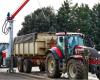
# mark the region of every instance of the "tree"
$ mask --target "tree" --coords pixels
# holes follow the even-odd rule
[[[70,31],[69,18],[70,18],[69,13],[70,15],[70,2],[67,0],[63,2],[65,3],[62,4],[62,7],[59,8],[57,18],[57,22],[58,26],[57,31]]]
[[[22,22],[23,27],[22,28],[18,33],[18,35],[23,35],[28,33],[37,32],[49,32],[50,31],[55,32],[56,31],[55,27],[56,29],[56,16],[53,10],[53,8],[49,7],[45,8],[38,9],[31,14],[32,15],[27,15],[25,18],[23,24]]]
[[[91,11],[88,6],[89,5],[83,4],[79,7],[78,4],[76,4],[73,6],[72,7],[70,3],[72,3],[67,0],[65,1],[64,2],[64,3],[60,9],[59,9],[57,17],[57,21],[58,23],[56,24],[60,25],[58,26],[62,28],[58,30],[65,31],[63,30],[68,31],[74,32],[72,31],[76,32],[78,28],[79,29],[80,28],[82,33],[83,31],[84,33],[89,34],[91,30],[90,31],[91,27],[92,20],[91,17]]]
[[[96,47],[99,51],[100,49],[100,21],[99,23],[100,19],[100,3],[99,3],[95,5],[94,6],[92,9],[92,13],[91,17],[92,15],[92,19],[93,25],[92,23],[93,29],[93,38],[96,45]]]

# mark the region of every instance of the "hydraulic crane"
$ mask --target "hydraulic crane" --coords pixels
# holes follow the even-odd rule
[[[30,0],[25,0],[20,7],[16,10],[14,12],[11,16],[9,12],[7,15],[7,17],[3,25],[2,30],[4,34],[8,34],[9,31],[9,49],[8,54],[10,54],[9,58],[10,56],[10,62],[12,63],[10,63],[8,72],[14,72],[13,67],[13,57],[12,59],[13,55],[12,57],[13,53],[13,25],[14,19],[16,16],[23,8]],[[9,23],[9,27],[7,28],[6,29],[7,23]]]

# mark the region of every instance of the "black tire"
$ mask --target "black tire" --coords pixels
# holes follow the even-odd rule
[[[58,62],[51,53],[47,55],[46,60],[46,70],[48,77],[53,78],[60,78],[61,74],[59,70],[59,63]],[[52,70],[50,70],[51,67]]]
[[[25,73],[30,73],[32,68],[32,64],[30,60],[29,59],[25,59],[23,63],[23,69]]]
[[[39,68],[41,72],[45,71],[45,64],[44,66],[43,64],[39,66]]]
[[[17,61],[18,63],[17,57],[14,57],[13,60],[13,67],[17,67]]]
[[[96,74],[97,78],[100,80],[100,73],[98,74]]]
[[[19,72],[23,72],[23,59],[22,58],[18,58],[18,63],[17,64],[18,70]]]
[[[88,78],[88,71],[86,67],[86,64],[85,66],[81,60],[78,60],[70,59],[67,64],[67,72],[69,79],[75,80],[79,79],[83,79],[87,80]]]
[[[98,66],[97,69],[99,72],[99,73],[96,74],[97,78],[100,80],[100,66]]]

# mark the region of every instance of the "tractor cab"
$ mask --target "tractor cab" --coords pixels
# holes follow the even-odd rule
[[[79,80],[83,79],[88,80],[88,69],[91,73],[95,73],[100,80],[100,63],[98,51],[94,48],[94,45],[91,39],[87,36],[85,36],[81,33],[75,33],[59,32],[61,33],[56,33],[57,37],[57,38],[56,42],[57,40],[56,46],[51,48],[50,50],[49,48],[48,54],[46,58],[46,69],[48,77],[60,78],[59,77],[61,76],[61,72],[66,73],[67,71],[67,74],[69,78],[69,79],[74,80],[80,79]]]
[[[76,46],[78,48],[80,48],[80,46],[83,46],[94,47],[93,43],[90,38],[86,37],[81,33],[68,33],[63,32],[59,33],[56,33],[57,37],[57,47],[60,49],[64,56],[70,56],[74,54]],[[67,53],[67,54],[66,55],[66,53]]]

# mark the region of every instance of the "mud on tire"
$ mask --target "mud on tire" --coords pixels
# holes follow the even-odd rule
[[[68,61],[67,68],[67,72],[69,79],[75,80],[79,79],[83,79],[87,80],[88,78],[88,71],[85,64],[82,64],[84,63],[80,60],[79,60],[72,59]]]
[[[58,62],[54,57],[52,54],[53,53],[51,53],[47,55],[46,62],[46,70],[48,77],[53,78],[58,78],[62,75],[61,74],[59,70],[59,66]]]

